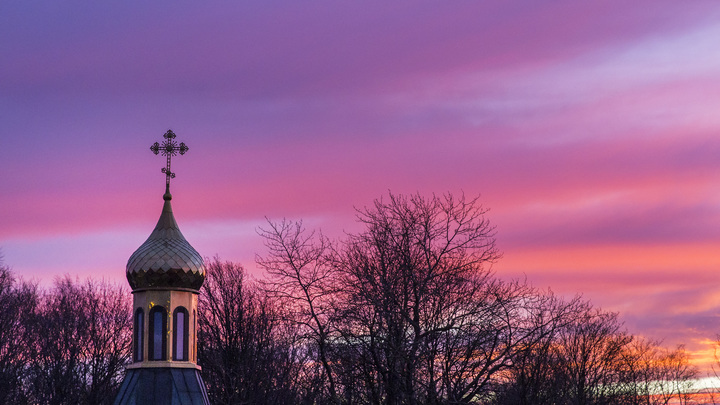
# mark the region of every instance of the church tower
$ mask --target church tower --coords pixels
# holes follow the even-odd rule
[[[115,401],[115,405],[166,404],[210,404],[197,361],[197,309],[199,292],[205,277],[205,267],[201,256],[183,236],[174,217],[171,205],[170,180],[176,176],[170,169],[171,157],[178,153],[183,154],[189,149],[184,143],[177,144],[174,140],[175,134],[169,130],[164,135],[165,140],[162,145],[157,142],[150,147],[155,154],[161,153],[167,157],[167,166],[161,170],[166,176],[166,187],[162,212],[156,226],[148,238],[129,258],[126,269],[126,277],[133,291],[133,334],[132,363],[126,369],[126,375]]]

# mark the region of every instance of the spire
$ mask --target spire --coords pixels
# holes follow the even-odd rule
[[[179,152],[182,156],[189,148],[182,142],[178,146],[174,140],[176,136],[170,129],[164,135],[165,141],[161,146],[157,141],[150,148],[156,155],[160,152],[167,157],[167,166],[161,170],[166,174],[166,185],[163,197],[164,203],[160,217],[154,229],[148,238],[129,258],[126,268],[126,276],[130,285],[134,291],[140,289],[165,288],[199,290],[205,278],[205,270],[202,258],[199,254],[187,241],[182,234],[174,217],[171,204],[172,196],[169,189],[170,185],[170,179],[176,176],[171,170],[171,157]]]

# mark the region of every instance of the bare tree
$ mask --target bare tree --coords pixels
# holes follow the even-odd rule
[[[358,219],[365,229],[335,244],[293,222],[270,223],[260,231],[270,252],[256,261],[269,275],[262,288],[282,304],[287,321],[298,328],[300,338],[294,347],[306,357],[297,357],[307,401],[318,403],[370,404],[565,404],[657,404],[665,398],[684,401],[692,371],[682,350],[666,351],[654,342],[644,341],[629,334],[618,320],[617,314],[600,311],[578,297],[566,301],[517,281],[506,282],[495,278],[489,267],[500,256],[495,246],[494,230],[477,198],[468,200],[447,195],[425,198],[419,195],[404,196],[391,194],[358,211]]]
[[[130,361],[132,333],[131,326],[131,306],[130,295],[125,287],[116,286],[105,282],[87,281],[84,286],[86,293],[86,300],[83,304],[82,308],[87,318],[88,327],[86,339],[86,344],[82,353],[82,380],[85,386],[84,401],[89,404],[100,404],[111,403],[122,381],[124,373],[124,368]]]
[[[512,367],[507,374],[506,382],[499,387],[493,404],[537,404],[581,404],[656,405],[674,403],[685,404],[689,401],[696,370],[689,365],[687,355],[682,347],[672,350],[662,348],[658,342],[644,339],[628,334],[617,319],[617,315],[593,308],[590,304],[576,299],[567,309],[563,318],[570,321],[554,326],[547,340],[539,341],[529,350],[514,357]]]
[[[683,345],[679,345],[675,350],[660,349],[655,362],[655,372],[653,380],[656,384],[655,394],[657,393],[658,404],[668,405],[672,403],[683,404],[687,404],[691,403],[692,391],[694,384],[694,380],[698,373],[697,368],[690,364],[689,357]]]
[[[649,405],[686,404],[690,402],[697,374],[697,369],[690,365],[688,355],[683,346],[679,346],[673,350],[662,347],[660,342],[633,336],[632,341],[624,348],[621,363],[620,390],[624,393],[625,403],[635,405]]]
[[[0,403],[11,404],[20,404],[29,403],[26,393],[25,380],[32,357],[30,349],[32,342],[32,330],[29,324],[37,308],[38,302],[38,292],[36,284],[17,280],[8,266],[3,264],[0,257],[0,326],[0,379]]]
[[[562,392],[565,402],[569,404],[603,404],[618,403],[618,396],[623,394],[618,383],[621,379],[621,358],[624,349],[634,338],[623,330],[616,313],[608,313],[588,306],[585,311],[581,312],[574,323],[560,331],[553,355],[557,358],[560,367],[556,378],[565,382]]]
[[[231,262],[221,262],[216,258],[207,267],[207,277],[201,291],[199,306],[199,360],[212,402],[216,404],[237,404],[241,403],[264,404],[291,403],[298,401],[295,389],[299,365],[296,358],[298,354],[293,346],[295,331],[283,323],[277,307],[252,282],[248,281],[241,266]]]
[[[304,342],[299,342],[307,353],[317,352],[317,358],[322,370],[321,378],[327,385],[327,402],[338,403],[338,397],[334,372],[329,359],[329,348],[334,327],[331,321],[336,310],[333,301],[335,293],[340,287],[337,283],[335,269],[332,265],[333,252],[332,247],[327,238],[305,230],[301,222],[295,223],[284,220],[278,223],[269,222],[266,229],[261,228],[260,233],[269,251],[266,257],[256,257],[257,264],[268,273],[269,279],[264,285],[267,292],[284,305],[287,311],[287,320],[297,326]],[[308,380],[318,380],[311,375],[307,375]],[[311,366],[306,372],[311,372],[317,369]]]
[[[121,288],[102,283],[88,281],[83,285],[67,276],[56,280],[54,288],[44,294],[31,325],[34,332],[33,347],[33,358],[30,365],[28,390],[33,402],[49,404],[98,404],[111,403],[122,379],[123,366],[129,361],[130,333],[130,303],[126,293]]]
[[[476,199],[455,198],[450,194],[426,199],[419,195],[407,196],[389,194],[387,201],[376,200],[373,207],[358,211],[358,220],[366,226],[363,232],[348,237],[335,256],[333,264],[337,269],[335,310],[343,342],[336,341],[338,360],[363,389],[354,388],[354,399],[361,402],[391,404],[434,403],[445,401],[474,402],[489,385],[492,375],[502,367],[515,341],[511,332],[525,288],[517,283],[504,283],[492,278],[487,266],[499,257],[494,238],[494,229],[484,217],[485,212]]]
[[[494,231],[477,199],[455,198],[449,195],[426,198],[419,195],[406,196],[389,194],[386,201],[377,200],[372,207],[358,211],[358,219],[366,228],[334,247],[326,238],[304,230],[301,223],[282,221],[260,231],[271,253],[257,261],[271,277],[264,287],[288,309],[288,320],[296,324],[309,344],[301,345],[312,360],[302,364],[307,375],[321,367],[329,402],[391,404],[478,403],[498,398],[498,390],[507,389],[508,378],[525,379],[524,384],[514,384],[514,396],[531,403],[545,397],[550,404],[558,397],[549,395],[550,389],[561,389],[565,400],[589,397],[597,387],[619,381],[617,376],[593,367],[612,367],[629,338],[619,328],[615,315],[598,312],[578,298],[566,302],[518,281],[504,282],[494,278],[488,267],[500,256],[495,246]]]
[[[708,377],[713,378],[716,382],[720,382],[720,355],[718,352],[720,349],[720,334],[715,336],[714,345],[714,362],[711,367],[711,372],[708,373]],[[720,391],[716,388],[710,388],[705,391],[709,401],[714,405],[720,404]]]
[[[359,346],[369,364],[365,365],[367,390],[372,396],[367,399],[374,403],[399,404],[432,403],[444,398],[461,401],[476,397],[487,379],[487,374],[480,372],[472,375],[465,371],[490,371],[502,355],[506,329],[497,315],[506,315],[501,309],[510,310],[518,286],[505,284],[491,278],[487,266],[499,257],[494,241],[494,229],[484,217],[485,211],[476,200],[455,199],[451,194],[426,199],[419,195],[407,196],[389,194],[387,201],[376,200],[374,206],[359,211],[358,219],[367,227],[364,232],[349,237],[338,263],[343,275],[343,289],[347,306],[343,317],[354,322],[343,329],[346,340]]]
[[[564,390],[565,381],[558,377],[558,371],[563,367],[556,355],[557,347],[560,331],[576,322],[578,315],[586,311],[589,305],[577,296],[569,301],[565,301],[548,292],[543,293],[536,291],[527,297],[524,303],[527,312],[526,321],[528,325],[525,329],[531,333],[511,355],[511,365],[503,372],[501,381],[495,385],[493,403],[502,404],[530,405],[559,404]]]

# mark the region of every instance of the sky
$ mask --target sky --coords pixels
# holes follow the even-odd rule
[[[173,160],[173,208],[183,234],[202,255],[240,262],[256,274],[255,256],[266,253],[257,229],[269,220],[298,220],[333,237],[360,230],[354,211],[389,193],[478,195],[497,231],[497,244],[504,257],[491,268],[501,279],[525,278],[531,285],[569,297],[579,294],[604,310],[617,311],[630,332],[662,341],[669,347],[685,343],[698,365],[711,359],[720,324],[720,7],[717,1],[394,1],[143,1],[105,2],[11,0],[0,2],[0,248],[4,262],[22,277],[46,284],[65,274],[123,282],[126,260],[151,232],[162,208],[165,159],[148,150],[170,128],[190,147],[188,153]]]

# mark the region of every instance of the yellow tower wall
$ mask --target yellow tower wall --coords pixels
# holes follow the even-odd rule
[[[193,291],[160,289],[133,291],[133,317],[138,308],[142,309],[144,314],[143,321],[143,361],[131,364],[128,368],[152,368],[159,367],[200,368],[197,364],[197,338],[196,334],[197,324],[197,315],[198,293]],[[149,360],[149,342],[150,310],[157,305],[163,306],[167,311],[167,324],[166,339],[167,343],[165,356],[167,360]],[[188,342],[188,361],[174,361],[172,355],[174,348],[173,333],[175,326],[173,322],[173,313],[177,307],[184,307],[188,312],[189,331]]]

